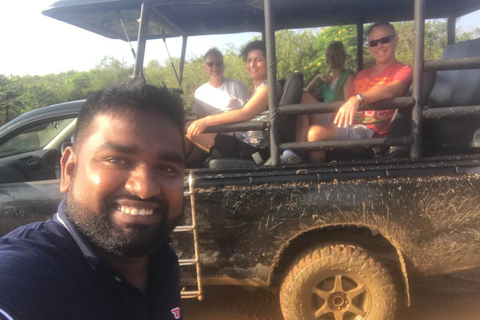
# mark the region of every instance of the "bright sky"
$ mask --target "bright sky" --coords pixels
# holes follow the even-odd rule
[[[2,45],[0,57],[0,74],[9,75],[42,75],[72,70],[83,71],[91,69],[106,56],[113,56],[122,61],[133,64],[134,60],[127,43],[120,40],[112,40],[42,15],[41,11],[49,7],[56,0],[0,0],[0,28],[2,36]],[[231,35],[222,35],[203,37],[189,37],[187,48],[187,59],[192,57],[201,55],[211,47],[216,45],[220,50],[225,49],[228,43],[240,46],[247,42],[254,34],[250,33]],[[157,59],[162,62],[168,57],[161,40],[147,42],[147,55],[146,60]],[[465,29],[472,27],[480,27],[480,10],[462,18],[456,26]],[[168,39],[167,43],[171,56],[180,56],[181,39]],[[133,46],[136,50],[136,42]]]

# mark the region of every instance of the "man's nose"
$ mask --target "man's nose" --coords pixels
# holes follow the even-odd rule
[[[136,195],[142,199],[147,199],[153,196],[159,195],[161,190],[157,180],[154,174],[148,167],[142,165],[135,168],[132,172],[125,185],[125,189],[131,194]]]

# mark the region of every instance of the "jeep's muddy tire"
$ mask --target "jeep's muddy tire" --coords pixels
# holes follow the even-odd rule
[[[395,285],[392,278],[384,266],[361,248],[351,245],[334,244],[328,246],[318,247],[301,256],[289,272],[282,285],[280,293],[280,304],[285,320],[390,320],[394,319],[397,301]]]

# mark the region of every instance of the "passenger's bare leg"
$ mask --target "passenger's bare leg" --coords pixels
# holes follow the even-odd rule
[[[330,140],[335,139],[336,135],[335,127],[331,126],[328,126],[314,125],[309,128],[308,134],[308,141],[317,141]],[[311,151],[308,153],[309,157],[309,161],[312,163],[317,163],[325,161],[326,155],[326,151],[322,150],[318,150],[316,151]]]
[[[301,104],[312,104],[319,103],[319,101],[311,94],[309,92],[303,91],[302,94],[301,100]]]
[[[309,128],[311,123],[308,115],[298,115],[297,117],[296,124],[296,128],[295,137],[297,142],[302,142],[307,141],[308,133]]]
[[[194,148],[185,161],[185,167],[188,168],[202,168],[206,159],[208,158],[209,154],[197,148]]]
[[[216,135],[215,133],[204,133],[190,140],[196,147],[201,149],[208,153],[215,143],[215,139]]]
[[[215,138],[216,134],[202,134],[192,139],[186,138],[185,149],[185,154],[186,158],[185,163],[187,168],[197,168],[203,166],[203,161],[207,158],[209,153],[215,142]]]
[[[334,117],[334,113],[323,113],[319,114],[311,114],[307,115],[308,119],[302,119],[300,122],[301,127],[298,129],[300,134],[305,130],[304,127],[308,125],[308,128],[313,125],[318,125],[325,126],[333,124]],[[302,94],[301,103],[304,104],[313,104],[320,103],[313,95],[309,93],[304,91]],[[304,137],[304,135],[298,134],[299,137]],[[307,141],[306,140],[297,140],[298,142],[303,141]],[[302,115],[301,117],[306,117]]]
[[[315,124],[320,116],[319,114],[311,114],[309,115],[298,115],[296,123],[296,142],[302,142],[307,141],[308,131],[311,125]],[[300,104],[314,104],[319,102],[313,95],[305,91],[302,94]]]

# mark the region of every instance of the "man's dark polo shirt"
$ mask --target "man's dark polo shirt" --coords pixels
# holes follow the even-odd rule
[[[149,285],[149,292],[147,296],[143,294],[135,287],[128,283],[122,275],[110,267],[93,251],[91,246],[67,218],[63,210],[63,200],[55,217],[44,222],[33,223],[19,228],[0,239],[0,319],[31,320],[91,320],[126,319],[130,320],[153,319],[180,319],[179,269],[176,255],[168,243],[150,256]]]

